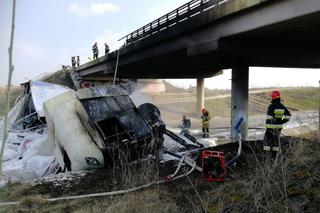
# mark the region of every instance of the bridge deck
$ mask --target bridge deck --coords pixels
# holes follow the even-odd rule
[[[132,32],[122,38],[126,41],[125,45],[120,49],[118,71],[118,76],[137,78],[199,78],[212,76],[221,69],[229,68],[236,64],[246,64],[250,66],[308,67],[320,67],[320,61],[317,53],[319,48],[318,38],[320,34],[320,2],[313,0],[306,1],[294,0],[206,0],[192,0],[192,1]],[[81,76],[102,76],[114,74],[118,53],[115,51],[96,60],[80,66],[77,70]]]

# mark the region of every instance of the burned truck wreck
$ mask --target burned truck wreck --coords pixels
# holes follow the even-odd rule
[[[10,144],[11,147],[18,145],[18,158],[13,157],[11,162],[7,162],[8,167],[7,174],[20,175],[23,169],[28,167],[28,177],[32,178],[41,177],[61,171],[71,171],[88,170],[121,165],[135,160],[144,158],[167,161],[180,161],[175,176],[184,162],[195,170],[201,171],[199,153],[214,146],[210,141],[202,141],[189,134],[176,134],[168,129],[161,118],[159,109],[151,103],[144,103],[137,107],[129,96],[135,91],[135,82],[129,82],[114,86],[99,86],[74,90],[64,86],[41,82],[31,81],[23,85],[23,92],[11,112],[11,132],[17,132],[20,143]],[[224,167],[224,155],[208,152],[209,154],[201,158],[203,162],[210,158],[218,158],[223,160],[218,160],[220,166]],[[203,164],[207,172],[212,170],[210,166]],[[222,176],[226,173],[221,171]],[[195,163],[199,160],[198,165]]]
[[[38,81],[30,81],[23,84],[21,94],[10,113],[10,132],[19,132],[19,137],[41,130],[41,134],[47,135],[47,140],[41,144],[37,151],[36,155],[45,156],[55,156],[55,162],[60,166],[62,171],[83,170],[100,168],[106,166],[112,166],[120,157],[125,157],[127,161],[131,161],[151,155],[158,159],[162,159],[163,135],[166,126],[160,117],[160,112],[157,107],[149,103],[142,104],[137,108],[129,96],[134,92],[136,86],[135,82],[128,82],[120,85],[112,86],[102,86],[80,89],[76,91],[64,86]]]
[[[78,94],[79,100],[89,116],[90,120],[98,131],[101,138],[105,146],[102,152],[104,156],[105,166],[113,163],[115,159],[121,158],[118,151],[120,150],[124,156],[130,160],[140,159],[152,153],[157,159],[162,159],[163,134],[165,130],[165,125],[160,116],[160,112],[155,105],[148,103],[142,104],[137,108],[133,102],[127,94],[119,93],[116,95],[105,87],[94,87],[85,90],[89,91],[89,95],[84,96],[83,91],[79,91]]]

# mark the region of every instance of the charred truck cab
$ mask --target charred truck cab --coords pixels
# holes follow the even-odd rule
[[[70,91],[54,98],[44,104],[46,115],[48,122],[48,138],[54,148],[54,154],[62,168],[69,170],[81,170],[94,169],[115,164],[120,160],[131,161],[143,158],[149,155],[154,155],[156,159],[162,160],[163,136],[165,125],[160,116],[160,112],[157,107],[151,104],[147,103],[141,105],[137,108],[129,96],[134,90],[131,82],[129,83],[120,85],[108,87],[104,86],[87,88],[76,91]]]
[[[162,135],[153,124],[156,123],[160,126],[165,126],[161,120],[159,110],[155,107],[147,107],[153,113],[147,114],[141,114],[128,95],[118,95],[112,96],[83,99],[80,100],[82,104],[98,131],[104,143],[106,148],[103,152],[105,160],[105,165],[110,165],[114,159],[121,157],[117,155],[115,150],[119,149],[131,160],[142,158],[149,154],[156,152],[162,142],[161,141]],[[153,115],[158,114],[157,120],[149,119],[150,115]]]
[[[93,99],[86,99],[80,100],[86,110],[89,116],[95,124],[99,131],[99,132],[107,147],[114,142],[125,143],[129,140],[133,143],[137,143],[139,141],[150,140],[152,137],[150,129],[146,123],[138,113],[136,108],[129,96],[125,95],[120,95],[122,96],[104,97]]]

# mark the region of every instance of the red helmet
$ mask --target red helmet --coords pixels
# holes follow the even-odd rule
[[[280,92],[276,90],[274,90],[274,92],[273,90],[271,94],[272,100],[279,98],[280,98]]]
[[[207,110],[204,108],[202,108],[201,112],[205,112]]]

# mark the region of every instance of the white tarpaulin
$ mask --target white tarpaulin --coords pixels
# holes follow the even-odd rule
[[[37,112],[39,117],[44,117],[45,115],[43,111],[43,103],[48,100],[67,91],[72,90],[67,87],[55,84],[48,83],[39,81],[31,81],[31,89],[32,97],[35,109]]]
[[[47,142],[47,134],[44,128],[44,131],[32,132],[33,131],[26,132],[25,138],[14,137],[12,132],[10,139],[6,145],[5,153],[3,161],[3,173],[6,177],[13,178],[13,180],[31,180],[36,178],[40,178],[51,173],[46,170],[50,169],[52,164],[54,164],[55,158],[54,156],[45,156],[39,154],[39,149],[43,144]],[[51,172],[53,173],[57,170],[53,170]]]

